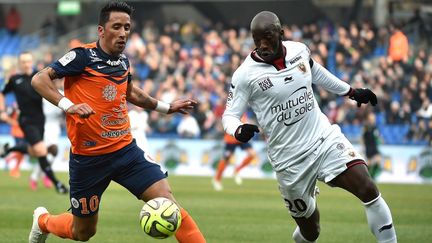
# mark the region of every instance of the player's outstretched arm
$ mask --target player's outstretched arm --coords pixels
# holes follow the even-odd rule
[[[133,104],[146,109],[155,110],[162,113],[169,114],[178,112],[179,113],[186,114],[190,113],[188,111],[192,109],[197,105],[197,101],[190,99],[180,99],[175,101],[170,104],[165,103],[157,100],[149,95],[139,88],[135,86],[134,86],[132,82],[128,83],[127,100]]]
[[[63,97],[63,95],[58,91],[53,82],[53,80],[59,78],[55,72],[51,67],[46,67],[34,75],[31,82],[32,87],[44,98],[56,106]]]
[[[79,104],[75,104],[60,93],[54,85],[53,80],[59,78],[54,69],[47,67],[35,74],[32,79],[31,83],[33,87],[42,97],[46,99],[53,104],[64,110],[67,114],[77,114],[82,118],[86,118],[95,113],[95,112],[89,105],[85,103]]]

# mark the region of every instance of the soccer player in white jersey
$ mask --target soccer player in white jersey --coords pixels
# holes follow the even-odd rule
[[[45,99],[43,99],[43,112],[45,116],[44,133],[44,141],[47,146],[48,152],[47,159],[52,163],[54,163],[58,153],[58,145],[61,134],[61,123],[64,118],[63,111],[62,111]],[[37,186],[38,179],[42,177],[43,182],[44,186],[48,188],[52,187],[51,181],[44,175],[41,168],[39,164],[36,164],[33,168],[33,170],[30,176],[30,184],[32,189],[35,190]],[[63,79],[58,79],[54,81],[55,85],[59,92],[63,94]]]
[[[331,125],[326,116],[321,112],[313,93],[312,84],[316,84],[335,94],[347,96],[357,102],[358,106],[369,103],[376,106],[377,100],[376,96],[370,89],[352,89],[350,85],[338,79],[318,63],[311,59],[309,49],[302,43],[290,41],[282,41],[283,31],[278,17],[272,12],[264,11],[257,14],[251,22],[251,30],[256,47],[235,72],[232,78],[231,88],[227,100],[226,110],[222,120],[225,131],[241,142],[247,142],[259,131],[257,126],[241,122],[240,118],[249,104],[256,114],[259,123],[268,139],[268,156],[277,177],[281,194],[292,216],[298,225],[293,234],[295,243],[316,241],[320,232],[319,213],[315,197],[316,179],[331,185],[342,188],[350,192],[362,201],[365,209],[368,223],[373,234],[378,242],[397,242],[390,210],[369,174],[364,160],[345,137],[337,125]]]

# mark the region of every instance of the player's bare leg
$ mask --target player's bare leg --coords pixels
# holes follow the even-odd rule
[[[195,222],[185,209],[184,209],[179,206],[181,210],[182,222],[180,227],[176,233],[176,237],[179,242],[184,243],[202,243],[206,242],[204,236],[203,236]],[[164,197],[169,199],[177,203],[172,194],[172,192],[167,179],[163,179],[156,182],[144,191],[141,195],[141,199],[145,202],[157,197]]]
[[[89,217],[81,217],[73,216],[73,225],[72,229],[73,239],[80,241],[88,241],[91,237],[95,235],[97,230],[98,214],[98,213],[95,214]]]
[[[293,217],[296,222],[298,226],[295,230],[292,237],[296,243],[302,243],[315,242],[315,241],[318,237],[320,233],[320,214],[318,208],[316,206],[315,210],[310,217],[306,218],[307,217]]]
[[[364,203],[368,223],[372,232],[375,236],[378,242],[386,242],[390,243],[397,242],[395,231],[390,210],[387,204],[382,197],[372,178],[369,176],[367,168],[365,164],[357,164],[349,168],[330,182],[331,184],[344,189],[350,192],[360,199]]]

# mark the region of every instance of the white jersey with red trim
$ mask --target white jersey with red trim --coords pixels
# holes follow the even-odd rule
[[[311,59],[309,49],[302,43],[290,41],[283,41],[285,58],[282,60],[283,66],[264,62],[254,51],[245,60],[235,72],[232,78],[231,88],[228,95],[226,109],[222,119],[225,131],[232,136],[241,123],[240,118],[245,111],[248,104],[256,114],[258,122],[268,139],[268,156],[275,171],[281,171],[292,165],[302,162],[333,130],[337,129],[337,125],[332,126],[327,118],[321,111],[315,98],[312,87],[312,83],[319,85],[333,93],[340,95],[348,94],[350,85],[340,80]]]

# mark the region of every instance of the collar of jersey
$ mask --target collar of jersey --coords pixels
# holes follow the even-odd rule
[[[97,41],[96,44],[97,44],[97,48],[104,58],[106,58],[110,60],[116,60],[120,59],[120,55],[118,56],[114,56],[107,53],[102,49],[99,43],[99,41]]]
[[[286,48],[281,42],[282,48],[282,52],[283,50],[282,56],[276,59],[272,62],[267,62],[262,59],[258,54],[257,52],[257,48],[252,51],[251,56],[254,61],[268,64],[273,65],[274,62],[279,59],[285,59],[286,55]]]

